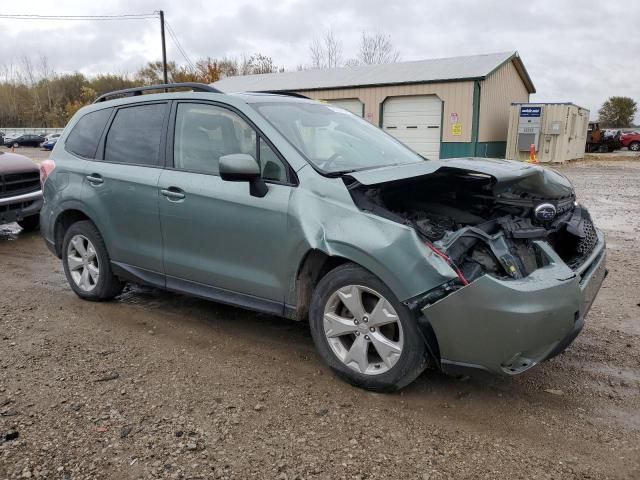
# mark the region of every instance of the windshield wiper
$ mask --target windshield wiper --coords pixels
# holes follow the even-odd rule
[[[339,176],[350,173],[357,172],[374,169],[383,168],[393,167],[397,166],[406,165],[415,162],[405,162],[403,163],[397,163],[393,164],[372,166],[357,168],[341,170],[330,172],[326,172],[325,175],[331,177]]]
[[[337,177],[350,173],[352,173],[360,170],[358,169],[344,169],[346,170],[341,170],[329,172],[324,172],[325,176],[330,177]]]

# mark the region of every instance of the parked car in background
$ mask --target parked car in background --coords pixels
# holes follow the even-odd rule
[[[39,222],[39,214],[42,204],[42,194],[40,182],[40,174],[38,166],[27,157],[9,152],[0,152],[0,224],[16,222],[25,230],[34,230],[38,228]]]
[[[628,148],[630,151],[634,151],[636,152],[640,151],[640,133],[634,132],[626,133],[621,136],[620,141],[623,146]]]
[[[606,275],[605,239],[577,198],[569,179],[550,169],[514,161],[477,158],[426,160],[369,122],[340,108],[304,98],[260,93],[224,94],[209,86],[188,84],[195,91],[141,95],[145,87],[107,95],[81,110],[70,120],[52,156],[41,165],[45,200],[41,215],[41,230],[48,247],[61,261],[71,289],[83,300],[110,300],[120,294],[127,280],[308,322],[320,357],[341,377],[360,387],[382,391],[399,389],[412,381],[430,364],[452,374],[471,368],[508,376],[519,374],[562,352],[581,331],[588,311]]]
[[[8,133],[10,134],[5,134],[3,137],[3,145],[9,145],[10,147],[10,141],[22,135],[23,134],[13,133]]]
[[[52,133],[44,136],[45,140],[46,141],[59,138],[60,137],[60,133]]]
[[[56,143],[58,139],[58,137],[46,140],[40,144],[40,147],[44,149],[45,150],[52,150]]]
[[[35,147],[39,146],[45,139],[42,136],[34,134],[23,134],[19,136],[8,140],[5,138],[5,146],[10,147],[30,146]]]

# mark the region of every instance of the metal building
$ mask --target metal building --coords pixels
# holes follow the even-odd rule
[[[590,111],[571,103],[514,103],[511,107],[506,158],[514,160],[528,160],[530,156],[530,150],[531,144],[535,146],[538,162],[562,162],[584,158],[585,148]]]
[[[385,64],[230,77],[219,80],[213,86],[227,92],[255,91],[284,92],[297,92],[312,98],[332,103],[363,117],[396,137],[419,153],[429,158],[446,158],[466,156],[504,157],[506,149],[510,105],[514,102],[528,102],[530,93],[535,93],[535,88],[517,52],[502,53]]]

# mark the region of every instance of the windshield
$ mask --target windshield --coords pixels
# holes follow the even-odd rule
[[[252,104],[265,118],[317,168],[326,173],[336,173],[402,164],[423,162],[424,159],[391,137],[361,118],[345,110],[326,104],[282,102]]]

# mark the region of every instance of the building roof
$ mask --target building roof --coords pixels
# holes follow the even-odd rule
[[[506,63],[512,61],[530,93],[535,93],[535,88],[517,52],[510,52],[434,59],[386,64],[354,66],[328,69],[317,69],[288,72],[240,76],[223,78],[211,85],[225,92],[256,91],[290,91],[317,90],[369,86],[443,82],[459,80],[482,80]]]

